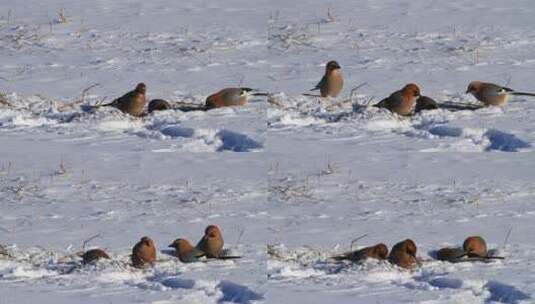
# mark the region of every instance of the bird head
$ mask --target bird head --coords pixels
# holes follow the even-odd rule
[[[380,243],[380,244],[375,245],[373,250],[375,256],[381,259],[386,259],[388,255],[388,247],[384,244]]]
[[[135,89],[136,92],[138,93],[145,94],[146,92],[146,85],[143,83],[138,83]]]
[[[253,90],[254,92],[254,89],[245,87],[243,87],[239,88],[240,92],[239,90],[239,96],[242,97],[242,96],[249,97],[250,94]]]
[[[475,94],[480,91],[482,84],[482,82],[478,81],[473,81],[468,85],[467,89],[465,93],[469,94],[467,93]]]
[[[219,237],[221,236],[221,232],[218,226],[216,225],[209,225],[205,230],[205,235],[209,237],[216,238],[214,237]]]
[[[410,239],[405,239],[407,240],[403,241],[403,245],[406,253],[410,255],[411,256],[415,257],[417,252],[417,248],[415,243],[414,241]]]
[[[146,236],[145,236],[141,238],[141,242],[147,246],[154,247],[154,241],[150,238]]]
[[[329,61],[326,65],[326,71],[329,72],[334,70],[341,69],[341,67],[336,61],[332,60],[333,61]]]
[[[179,252],[183,252],[189,250],[191,250],[193,247],[189,241],[185,239],[177,239],[167,247],[174,248]]]
[[[403,94],[403,95],[413,97],[419,97],[420,95],[420,91],[419,87],[415,84],[413,83],[412,83],[405,85],[402,90]]]
[[[471,255],[482,257],[486,256],[487,254],[487,248],[486,243],[484,239],[478,236],[473,236],[466,238],[463,244],[463,248],[466,253],[470,256]]]

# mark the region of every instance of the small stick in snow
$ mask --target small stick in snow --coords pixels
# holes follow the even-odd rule
[[[505,248],[506,245],[511,234],[513,228],[511,227],[508,231],[508,232],[504,240],[503,246],[501,247]]]
[[[84,103],[87,93],[92,89],[101,85],[98,83],[96,83],[86,88],[82,91],[81,98],[72,102],[68,103],[58,106],[58,110],[61,111],[62,111],[66,109],[75,105]]]
[[[6,93],[0,92],[0,104],[3,105],[7,106],[8,107],[13,108],[13,105],[7,101],[7,98],[5,94]]]
[[[82,250],[85,251],[86,247],[89,243],[90,242],[95,239],[101,236],[101,234],[99,233],[83,241]]]
[[[368,234],[363,234],[365,235],[362,235],[352,240],[350,246],[350,250],[353,251],[353,245],[358,241],[368,236]]]
[[[0,244],[0,256],[5,256],[9,258],[14,258],[14,256],[10,254],[4,246]]]
[[[243,75],[241,75],[238,85],[238,87],[242,87],[242,84],[245,79],[245,76]]]
[[[101,106],[107,98],[107,96],[105,96],[105,97],[97,101],[93,107],[96,108]]]
[[[244,235],[245,229],[240,229],[240,233],[234,246],[235,247],[237,247],[238,246],[243,235]]]
[[[510,83],[512,79],[512,75],[511,77],[510,74],[504,86],[506,87],[509,86]]]

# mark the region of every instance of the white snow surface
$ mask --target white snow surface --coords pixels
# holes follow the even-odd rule
[[[428,111],[405,119],[368,106],[410,82],[418,83],[423,94],[440,101],[478,103],[464,92],[469,82],[475,79],[503,84],[521,91],[535,91],[535,2],[527,0],[503,1],[343,0],[251,1],[240,0],[132,1],[1,0],[0,5],[0,92],[9,105],[0,105],[0,303],[356,303],[535,303],[535,172],[535,98],[516,97],[504,108],[491,107],[473,111]],[[259,96],[243,107],[197,112],[165,111],[136,119],[107,107],[89,113],[77,102],[86,87],[99,83],[86,94],[83,105],[112,100],[133,88],[138,81],[147,83],[148,97],[200,104],[210,94],[224,87],[246,86],[273,93],[269,100]],[[334,263],[328,257],[348,250],[353,239],[363,235],[356,247],[385,242],[389,247],[408,237],[416,242],[423,265],[415,270],[402,270],[386,262]],[[243,259],[183,264],[170,254],[167,245],[180,236],[196,242],[209,223],[221,226],[226,247]],[[448,263],[432,260],[433,249],[458,245],[469,235],[480,235],[505,259],[482,263]],[[341,64],[346,84],[340,97],[326,100],[303,96],[322,76],[325,63],[334,58]],[[132,246],[145,234],[156,241],[159,259],[153,268],[141,270],[128,266]],[[114,259],[83,267],[76,255],[85,240],[94,236],[88,247],[104,248]]]

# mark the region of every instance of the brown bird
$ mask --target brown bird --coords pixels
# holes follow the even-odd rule
[[[412,83],[406,85],[400,90],[393,93],[388,97],[382,100],[373,107],[385,108],[390,111],[399,115],[408,115],[412,113],[415,107],[417,98],[420,97],[420,89],[416,84]]]
[[[86,252],[82,255],[83,263],[84,264],[88,264],[96,261],[102,259],[110,259],[110,256],[104,251],[100,249],[91,249]]]
[[[203,251],[197,248],[192,246],[190,242],[186,239],[177,239],[167,247],[175,248],[176,251],[175,254],[181,262],[185,263],[189,263],[198,261],[200,257],[207,255]]]
[[[146,265],[151,265],[155,262],[156,258],[156,249],[154,241],[145,235],[133,248],[131,258],[133,266],[140,268]]]
[[[333,257],[333,259],[338,260],[350,260],[354,262],[357,262],[368,258],[382,260],[386,259],[388,256],[388,247],[384,244],[381,243],[374,246],[366,247],[356,251],[346,253],[342,255]]]
[[[416,100],[416,104],[414,112],[418,113],[425,110],[431,110],[438,109],[439,107],[436,101],[429,97],[425,96],[421,96]]]
[[[466,93],[470,93],[477,99],[487,106],[504,106],[512,95],[523,96],[535,96],[535,93],[517,92],[512,89],[495,84],[478,81],[472,81],[468,86]]]
[[[168,110],[172,108],[170,104],[166,101],[162,99],[154,99],[149,102],[148,108],[148,112],[151,113],[155,111],[161,111]]]
[[[411,239],[407,239],[400,242],[393,246],[390,254],[388,259],[391,263],[403,268],[412,268],[418,265],[419,263],[416,257],[417,249],[416,244]]]
[[[218,258],[222,254],[222,250],[224,243],[221,232],[218,226],[214,225],[209,225],[205,230],[205,234],[202,238],[198,243],[196,247],[205,253],[208,258]]]
[[[223,107],[234,106],[242,106],[248,103],[248,99],[250,95],[249,92],[254,90],[250,88],[225,88],[207,97],[205,102],[205,106],[206,110]]]
[[[336,61],[332,60],[326,64],[325,73],[320,81],[311,91],[319,89],[321,97],[335,97],[339,94],[343,87],[343,77],[341,71],[341,67]]]
[[[116,108],[120,110],[124,113],[129,114],[133,116],[142,116],[143,112],[146,101],[145,97],[146,91],[146,86],[144,83],[140,83],[136,86],[135,90],[131,91],[109,103],[101,106],[111,106]]]
[[[466,238],[463,244],[463,248],[465,252],[468,257],[486,257],[488,256],[487,247],[486,243],[484,239],[478,236],[471,236],[467,238]]]
[[[465,252],[462,248],[456,247],[458,248],[453,248],[445,247],[447,248],[442,248],[436,252],[436,256],[438,260],[445,261],[451,261],[449,262],[455,261],[465,256]]]

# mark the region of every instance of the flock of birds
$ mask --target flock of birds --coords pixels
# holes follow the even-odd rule
[[[331,257],[334,261],[347,260],[357,262],[369,258],[373,259],[386,260],[402,268],[412,268],[421,264],[421,259],[416,257],[417,247],[414,241],[409,238],[394,245],[390,253],[387,246],[383,243]],[[236,259],[241,257],[227,255],[227,251],[223,249],[223,240],[221,231],[217,225],[211,225],[206,228],[205,234],[195,247],[186,239],[178,239],[168,246],[174,248],[176,257],[182,262],[187,263],[196,262],[204,257],[210,259]],[[201,110],[205,111],[215,108],[246,105],[250,95],[270,95],[250,88],[240,87],[236,88],[225,88],[207,97],[204,105],[183,105],[174,108],[168,101],[161,99],[151,100],[148,104],[148,113],[165,110],[174,109],[185,111]],[[403,116],[410,115],[416,112],[441,108],[441,104],[426,96],[422,96],[418,85],[411,83],[372,106],[386,109],[393,113]],[[436,252],[436,259],[449,262],[470,261],[479,261],[493,259],[503,259],[503,257],[489,255],[485,240],[477,235],[466,238],[462,247],[448,248],[442,248]],[[516,95],[535,96],[533,93],[519,92],[496,84],[478,81],[472,81],[468,86],[466,93],[470,93],[485,106],[504,106],[510,97]],[[108,106],[114,107],[127,114],[134,116],[146,116],[145,108],[146,102],[146,84],[139,83],[135,89],[107,104],[94,106],[93,108]],[[344,81],[341,71],[341,66],[335,61],[329,61],[326,66],[324,75],[320,81],[312,90],[319,90],[322,98],[337,97],[343,88]],[[156,260],[156,247],[154,241],[150,238],[145,236],[133,247],[131,262],[134,267],[142,267],[153,264]],[[83,253],[83,263],[90,263],[102,258],[110,258],[108,254],[101,249],[93,249]]]
[[[386,245],[382,243],[330,257],[335,261],[348,260],[354,262],[361,262],[367,259],[387,260],[392,264],[408,270],[422,265],[422,259],[417,256],[417,247],[415,242],[409,238],[394,245],[390,253]],[[204,235],[195,247],[188,240],[184,238],[175,239],[168,247],[175,249],[174,256],[184,263],[191,263],[205,261],[201,258],[210,259],[240,259],[240,256],[228,255],[229,251],[223,248],[224,242],[220,228],[216,225],[209,225],[205,230]],[[501,256],[496,256],[487,249],[486,241],[481,236],[470,236],[464,240],[462,247],[447,247],[439,249],[434,255],[437,260],[450,262],[483,261],[494,259],[505,259]],[[155,243],[151,238],[145,236],[133,246],[131,257],[131,266],[138,268],[153,266],[157,260],[157,251]],[[90,264],[102,259],[112,259],[103,249],[94,248],[82,254],[82,264]]]
[[[195,247],[188,240],[182,238],[174,240],[168,247],[175,248],[175,255],[181,262],[188,263],[200,261],[201,258],[214,259],[237,259],[241,257],[229,255],[227,250],[223,249],[224,242],[220,228],[215,225],[209,225],[205,230],[204,235]],[[416,257],[417,247],[414,241],[407,239],[394,245],[389,254],[387,246],[383,243],[331,257],[335,261],[346,260],[357,262],[369,258],[373,259],[386,260],[402,268],[412,268],[421,264],[421,259]],[[240,88],[226,88],[207,97],[204,105],[183,105],[179,107],[174,107],[168,102],[162,99],[151,100],[148,104],[148,112],[172,109],[178,109],[183,111],[202,110],[232,106],[241,106],[247,104],[249,96],[254,95],[264,96],[269,95],[250,88],[238,87]],[[421,95],[419,87],[411,82],[373,106],[386,109],[395,114],[404,116],[420,111],[440,108],[440,104],[428,97]],[[448,248],[442,248],[436,252],[436,259],[449,262],[470,261],[478,261],[504,258],[490,255],[484,239],[478,236],[467,237],[462,247]],[[505,106],[510,96],[518,95],[535,96],[533,93],[518,92],[506,87],[479,81],[472,81],[469,85],[466,92],[471,94],[486,106]],[[145,108],[146,102],[146,87],[145,83],[139,83],[133,91],[127,93],[108,104],[91,106],[95,108],[109,106],[116,108],[125,113],[134,116],[146,116]],[[340,65],[335,61],[329,61],[326,65],[325,74],[313,90],[320,90],[320,97],[337,97],[343,87],[343,78]],[[155,243],[151,238],[145,236],[132,248],[131,262],[133,266],[141,268],[155,263],[157,254]],[[102,259],[110,259],[109,255],[102,249],[92,249],[82,254],[82,263],[87,264]]]
[[[175,249],[175,255],[182,263],[190,263],[199,261],[203,257],[210,259],[237,259],[241,256],[233,256],[228,254],[228,250],[223,249],[224,242],[221,231],[217,225],[209,225],[205,230],[204,235],[195,247],[191,244],[189,240],[184,238],[180,238],[173,241],[168,247]],[[153,265],[156,261],[157,253],[155,242],[148,236],[144,236],[133,246],[131,257],[131,265],[137,268],[142,268]],[[82,264],[89,264],[102,259],[111,259],[109,255],[102,249],[96,248],[87,251],[82,254]]]
[[[264,93],[254,89],[242,87],[236,88],[225,88],[207,97],[204,105],[182,105],[178,107],[172,106],[168,101],[161,99],[151,100],[148,104],[148,112],[175,109],[186,111],[200,110],[204,111],[216,108],[232,106],[242,106],[248,103],[249,96],[269,96],[269,93]],[[459,109],[458,105],[441,104],[429,97],[421,95],[420,88],[411,82],[373,106],[386,109],[393,113],[404,116],[410,115],[421,111],[442,108]],[[470,93],[485,106],[504,106],[510,97],[516,95],[535,96],[535,93],[519,92],[509,88],[488,82],[472,81],[468,86],[466,93]],[[94,106],[93,108],[108,106],[114,107],[125,113],[135,116],[146,116],[145,107],[146,102],[145,95],[147,86],[143,83],[139,83],[135,89],[107,104]],[[320,97],[337,97],[342,90],[344,82],[340,65],[333,60],[326,63],[325,74],[313,90],[320,90]]]
[[[386,245],[382,243],[357,250],[348,252],[341,255],[334,256],[331,258],[338,261],[343,260],[349,260],[355,262],[359,262],[367,259],[388,260],[389,262],[402,268],[410,269],[422,265],[422,260],[417,255],[417,247],[415,242],[409,238],[394,245],[391,250],[390,255]],[[462,247],[446,247],[438,250],[433,254],[437,260],[450,262],[454,263],[458,262],[473,261],[485,261],[493,259],[504,259],[504,257],[496,256],[487,249],[486,241],[481,236],[469,236],[464,241]]]

